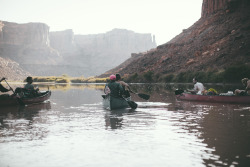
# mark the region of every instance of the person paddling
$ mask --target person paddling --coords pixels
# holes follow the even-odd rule
[[[202,95],[205,90],[205,88],[202,83],[198,82],[199,81],[195,78],[193,78],[194,88],[191,90],[187,90],[190,92],[195,94]]]
[[[241,80],[243,85],[246,87],[245,90],[241,90],[237,89],[235,91],[235,95],[239,95],[243,96],[246,95],[250,95],[250,80],[248,78],[244,78]]]
[[[121,78],[120,74],[116,74],[116,82],[120,84],[123,88],[123,93],[125,96],[126,97],[130,97],[130,93],[128,92],[132,92],[132,91],[127,83],[121,80]]]
[[[104,94],[109,94],[114,97],[121,97],[122,93],[123,93],[123,89],[121,85],[122,84],[117,83],[116,80],[116,76],[114,75],[110,75],[110,82],[107,84],[106,84],[104,92],[106,93]]]
[[[28,91],[31,96],[34,95],[32,96],[36,96],[40,94],[39,92],[39,88],[36,88],[36,90],[33,84],[32,85],[33,81],[32,77],[28,76],[26,79],[27,83],[24,87],[25,90]]]

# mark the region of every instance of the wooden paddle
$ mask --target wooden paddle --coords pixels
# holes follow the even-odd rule
[[[25,104],[20,98],[16,97],[17,101],[20,105],[25,105]],[[13,89],[12,89],[6,80],[7,79],[4,79],[7,84],[12,91],[14,95],[15,93]]]
[[[145,100],[149,100],[150,96],[150,95],[145,94],[141,93],[137,93],[132,91],[131,92],[137,95],[141,98]]]
[[[138,104],[133,101],[127,99],[123,97],[123,99],[127,101],[128,105],[133,109],[136,109],[138,105]]]
[[[175,91],[175,95],[179,95],[183,93],[185,91],[183,90],[179,89],[181,90],[177,89]]]

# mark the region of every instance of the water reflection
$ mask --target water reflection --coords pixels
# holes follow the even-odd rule
[[[178,114],[178,120],[174,125],[180,127],[184,130],[188,130],[188,132],[194,134],[197,138],[202,139],[202,143],[205,143],[210,150],[207,150],[203,157],[204,163],[208,166],[248,166],[250,163],[250,120],[250,107],[246,105],[225,104],[209,103],[185,102],[178,102],[175,106],[177,110]]]
[[[133,109],[117,109],[119,110],[110,111],[106,111],[105,115],[104,119],[105,117],[105,125],[106,129],[110,129],[108,128],[115,129],[121,129],[123,125],[123,116],[134,114],[135,114],[136,111]]]
[[[42,113],[47,111],[52,108],[51,107],[50,102],[44,102],[46,103],[35,104],[28,106],[15,106],[5,107],[1,108],[0,119],[0,143],[3,142],[23,141],[28,140],[40,139],[46,136],[46,129],[40,126],[39,128],[36,123],[44,123],[44,121],[41,117]]]
[[[249,166],[250,162],[250,105],[245,105],[210,103],[206,102],[202,103],[182,101],[176,101],[173,89],[181,87],[186,87],[190,88],[194,85],[162,84],[137,84],[131,85],[135,92],[148,94],[152,97],[147,101],[134,94],[132,98],[138,105],[137,110],[126,109],[110,111],[103,109],[102,102],[102,97],[104,84],[83,84],[65,85],[62,84],[58,85],[49,85],[52,94],[50,102],[22,107],[13,107],[1,108],[0,117],[0,147],[3,151],[0,156],[4,166],[18,166],[17,164],[21,163],[25,166],[32,166],[27,163],[31,161],[39,166],[48,165],[59,164],[59,166],[68,166],[74,164],[78,166],[111,166],[114,164],[127,163],[123,166],[158,166]],[[226,90],[223,85],[208,85],[220,91]],[[15,158],[15,162],[10,160],[18,151],[20,152],[19,159]],[[38,85],[42,89],[47,89],[48,85]],[[20,142],[24,149],[16,149]],[[29,154],[31,158],[27,158],[26,154]],[[33,157],[30,152],[35,155]],[[96,159],[100,159],[97,163]]]

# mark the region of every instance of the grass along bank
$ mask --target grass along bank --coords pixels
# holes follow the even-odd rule
[[[176,74],[166,74],[156,73],[152,71],[150,71],[143,73],[136,73],[128,75],[128,74],[123,75],[123,80],[128,83],[190,83],[194,77],[197,77],[200,82],[207,83],[241,83],[241,79],[244,78],[250,78],[250,66],[246,65],[240,65],[236,66],[232,66],[224,70],[218,71],[187,71]],[[37,76],[33,77],[34,82],[43,82],[64,83],[105,83],[109,81],[109,77],[103,78],[87,77],[89,78],[79,77],[72,77],[65,75],[61,75],[63,76],[47,76],[49,77],[43,76],[45,77]]]
[[[87,78],[81,77],[70,77],[66,75],[61,75],[63,76],[33,76],[33,81],[36,82],[45,82],[62,83],[103,83],[107,82],[107,79],[109,78],[97,78],[91,77]]]

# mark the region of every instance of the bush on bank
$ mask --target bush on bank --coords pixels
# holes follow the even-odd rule
[[[237,66],[232,66],[224,70],[220,71],[198,71],[194,72],[190,71],[183,72],[176,74],[170,73],[172,74],[166,74],[156,73],[152,71],[148,71],[140,74],[136,73],[128,75],[124,75],[123,80],[128,83],[157,83],[155,82],[164,83],[188,83],[192,82],[192,80],[195,76],[200,82],[207,83],[240,83],[242,78],[250,78],[250,66],[244,65],[239,65]],[[58,77],[54,76],[44,77],[33,77],[34,82],[43,82],[66,83],[105,83],[109,81],[109,77],[105,78],[99,78],[91,77],[87,78],[81,77],[70,77],[64,74],[64,75]]]
[[[244,65],[239,65],[235,66],[232,66],[221,71],[198,71],[194,72],[190,71],[183,72],[176,74],[170,73],[172,74],[161,74],[150,71],[141,74],[135,73],[123,79],[127,82],[131,82],[148,83],[152,82],[169,83],[190,83],[194,77],[198,78],[199,81],[206,83],[240,83],[242,78],[249,78],[250,80],[250,66]]]

